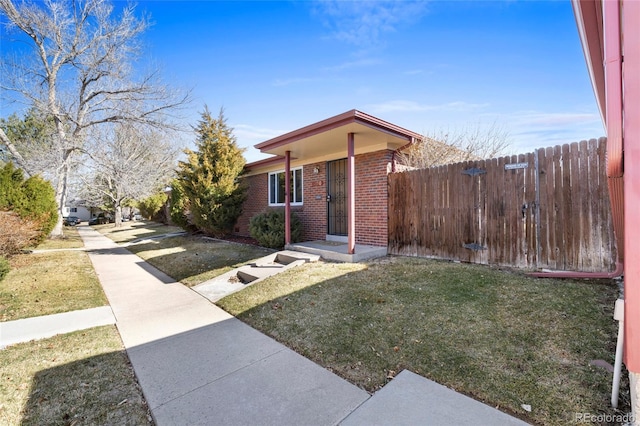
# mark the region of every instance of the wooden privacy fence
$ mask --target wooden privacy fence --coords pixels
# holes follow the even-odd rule
[[[539,149],[532,153],[481,161],[473,161],[431,168],[389,174],[389,252],[393,254],[450,259],[476,263],[502,265],[533,269],[542,268],[591,272],[615,270],[616,252],[605,165],[605,137],[551,148]]]

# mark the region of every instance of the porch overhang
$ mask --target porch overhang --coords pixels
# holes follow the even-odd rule
[[[396,151],[422,140],[421,135],[375,117],[354,109],[255,145],[262,153],[271,154],[272,157],[245,165],[245,177],[280,170],[284,166],[284,175],[289,176],[293,167],[297,167],[317,162],[338,160],[346,158],[347,164],[346,182],[347,238],[347,254],[355,255],[356,246],[355,177],[355,156],[361,154],[386,150]],[[285,215],[285,245],[290,243],[290,231],[289,214],[291,205],[290,196],[290,180],[285,179],[284,197]]]
[[[255,145],[261,152],[284,158],[286,151],[290,151],[292,159],[305,160],[317,159],[342,158],[347,157],[347,146],[345,142],[348,134],[353,133],[358,141],[355,148],[357,154],[387,149],[395,150],[422,139],[421,135],[357,110],[352,110],[304,127]]]

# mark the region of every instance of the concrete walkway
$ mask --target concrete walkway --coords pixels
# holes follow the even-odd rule
[[[78,227],[79,231],[111,306],[122,339],[156,424],[161,425],[400,425],[524,425],[521,421],[408,371],[403,371],[384,388],[372,396],[245,324],[218,308],[200,295],[175,281],[89,227]]]
[[[140,384],[157,425],[214,425],[284,425],[330,425],[338,423],[369,398],[368,394],[250,327],[218,308],[203,297],[167,276],[90,228],[80,227],[79,231],[117,320],[117,326]]]
[[[5,322],[0,322],[0,349],[13,344],[51,337],[56,335],[105,325],[114,324],[116,321],[110,306],[104,306],[95,308],[23,319]]]

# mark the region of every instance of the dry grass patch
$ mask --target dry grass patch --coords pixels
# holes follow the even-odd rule
[[[0,321],[6,321],[108,305],[107,301],[88,256],[84,251],[57,251],[17,255],[11,259],[12,269],[0,284]]]
[[[64,234],[63,237],[59,237],[49,238],[35,248],[38,250],[80,248],[84,246],[82,239],[80,236],[76,227],[67,227],[65,226],[63,230]]]
[[[0,423],[8,425],[75,425],[86,424],[149,425],[153,424],[147,407],[115,327],[107,326],[58,336],[48,339],[14,345],[0,351]]]
[[[534,423],[560,425],[571,423],[574,413],[610,413],[611,373],[588,365],[591,360],[602,359],[613,364],[616,330],[611,314],[618,287],[610,282],[543,280],[481,266],[401,257],[388,257],[360,265],[317,262],[290,270],[222,299],[218,304],[232,314],[348,380],[371,392],[377,390],[403,369],[408,369]],[[532,405],[530,414],[522,408],[522,404]],[[628,394],[622,393],[623,404],[628,404]]]
[[[145,221],[132,221],[128,222],[123,222],[121,227],[116,228],[114,223],[91,226],[96,230],[111,239],[117,243],[129,242],[137,239],[146,238],[182,231],[180,227],[164,225],[160,223]]]
[[[272,250],[250,245],[239,244],[193,236],[182,236],[163,239],[146,243],[132,245],[126,248],[173,278],[189,286],[193,286],[218,276],[258,258],[265,256],[273,252]]]

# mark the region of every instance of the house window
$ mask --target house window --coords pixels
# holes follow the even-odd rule
[[[77,211],[77,208],[74,207],[70,209],[71,212],[76,213],[77,213],[78,209]]]
[[[284,205],[285,201],[285,171],[280,171],[278,172],[269,173],[269,205],[275,206],[278,205]],[[290,201],[291,205],[302,205],[303,201],[303,185],[302,168],[291,169],[290,179],[291,187]]]

